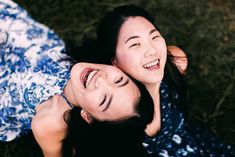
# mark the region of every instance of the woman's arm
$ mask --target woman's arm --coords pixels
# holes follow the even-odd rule
[[[51,122],[47,120],[42,120],[39,118],[35,118],[32,123],[32,130],[35,138],[42,150],[44,157],[61,157],[62,152],[62,142],[61,133],[51,127],[49,127],[53,125],[49,123]]]
[[[17,4],[10,0],[0,0],[0,42],[1,64],[4,68],[0,68],[0,76],[1,78],[0,83],[3,87],[0,93],[1,107],[0,109],[6,117],[7,123],[5,123],[1,118],[0,123],[2,133],[0,129],[0,140],[9,141],[14,139],[21,134],[26,133],[31,129],[30,124],[35,112],[35,107],[40,106],[40,102],[46,100],[53,95],[57,93],[61,93],[69,77],[71,63],[68,61],[60,60],[68,57],[61,52],[64,48],[64,43],[55,33],[46,26],[37,22],[28,15],[27,11],[20,7]]]
[[[173,57],[173,61],[178,68],[181,73],[184,74],[187,68],[188,64],[188,59],[186,55],[183,50],[175,46],[168,46],[167,48],[170,53],[171,53]]]
[[[63,116],[64,112],[68,109],[68,105],[64,107],[63,104],[64,102],[59,95],[55,95],[48,100],[43,102],[37,109],[37,112],[32,121],[32,125],[31,125],[34,136],[41,148],[45,157],[61,157],[62,155],[62,142],[66,135],[67,126],[63,118]]]

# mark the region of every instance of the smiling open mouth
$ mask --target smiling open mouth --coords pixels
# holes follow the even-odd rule
[[[143,65],[143,66],[145,69],[149,69],[158,68],[160,65],[160,59],[156,59],[156,60],[149,62]]]
[[[83,84],[86,89],[87,87],[95,75],[98,71],[97,69],[86,68],[86,70],[85,68],[81,74],[81,79]]]

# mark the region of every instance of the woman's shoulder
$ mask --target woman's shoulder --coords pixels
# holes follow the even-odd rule
[[[172,45],[171,45],[167,47],[168,50],[173,57],[173,61],[174,63],[182,74],[184,74],[187,68],[188,64],[188,59],[186,54],[183,50],[176,46]]]
[[[32,121],[32,130],[37,130],[38,132],[39,127],[44,133],[44,130],[50,132],[50,131],[55,132],[66,129],[67,126],[64,120],[64,114],[66,111],[71,109],[71,108],[66,102],[63,98],[63,97],[58,94],[57,94],[53,96],[52,96],[47,100],[41,103],[36,109],[36,113]]]
[[[55,95],[38,106],[36,115],[34,117],[31,124],[32,130],[33,133],[36,140],[42,149],[45,156],[49,154],[53,154],[54,157],[56,153],[57,154],[61,152],[62,142],[66,135],[67,126],[64,120],[63,116],[66,111],[71,107],[67,106],[64,106],[61,101],[62,98],[58,95]]]

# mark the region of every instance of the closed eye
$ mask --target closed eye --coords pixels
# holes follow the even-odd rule
[[[125,80],[127,81],[122,81],[122,83],[118,86],[121,87],[125,86],[129,83],[129,79]]]
[[[102,106],[104,104],[107,99],[106,93],[102,101],[99,106]]]
[[[127,78],[125,78],[122,76],[116,81],[115,80],[115,84],[117,84],[119,88],[120,87],[127,85],[129,83],[129,79]]]
[[[160,36],[155,36],[151,39],[153,40],[159,37]]]
[[[129,48],[140,46],[140,43],[134,43],[136,44],[132,44]]]
[[[100,106],[104,104],[106,104],[106,107],[101,111],[103,112],[107,110],[110,106],[110,104],[111,104],[113,99],[113,95],[109,96],[105,95],[104,99],[103,100],[100,105]],[[128,85],[129,81],[129,79],[128,77],[125,81],[124,77],[122,77],[118,80],[122,80],[121,83],[118,84],[118,87],[122,87]]]
[[[111,95],[108,100],[106,104],[107,104],[106,107],[101,111],[103,112],[107,110],[110,106],[111,102],[112,104],[113,96]]]
[[[116,81],[115,82],[116,84],[122,82],[123,78],[123,76],[122,76]]]

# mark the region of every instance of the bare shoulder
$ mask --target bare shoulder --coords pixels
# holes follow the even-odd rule
[[[167,47],[168,51],[172,54],[174,63],[175,63],[181,73],[184,74],[187,68],[188,64],[188,60],[187,56],[183,50],[176,46],[172,45]]]
[[[61,157],[62,155],[62,142],[66,134],[66,129],[63,127],[58,127],[60,126],[55,120],[51,119],[47,116],[43,117],[43,116],[36,115],[33,119],[31,124],[32,130],[33,133],[36,140],[41,148],[44,155],[44,157],[55,157],[53,156]]]
[[[61,132],[61,131],[65,130],[65,125],[64,127],[61,121],[60,123],[61,119],[56,119],[58,118],[49,115],[43,114],[36,114],[33,119],[31,124],[32,130],[34,134],[35,135],[40,137],[41,136],[50,136],[51,134],[56,135],[56,134]]]
[[[66,123],[64,122],[63,115],[65,113],[66,109],[63,109],[60,104],[59,97],[60,96],[56,95],[45,101],[36,108],[36,114],[33,119],[31,125],[32,129],[35,134],[40,135],[60,132],[66,129]]]
[[[37,113],[34,117],[31,124],[32,131],[36,140],[40,146],[42,150],[45,157],[57,156],[60,157],[61,155],[62,146],[62,142],[64,138],[66,135],[67,126],[63,119],[63,115],[64,111],[59,112],[58,113],[57,108],[50,104],[57,103],[58,98],[53,98],[53,99],[42,102],[45,104],[41,104],[39,105],[44,105]]]

